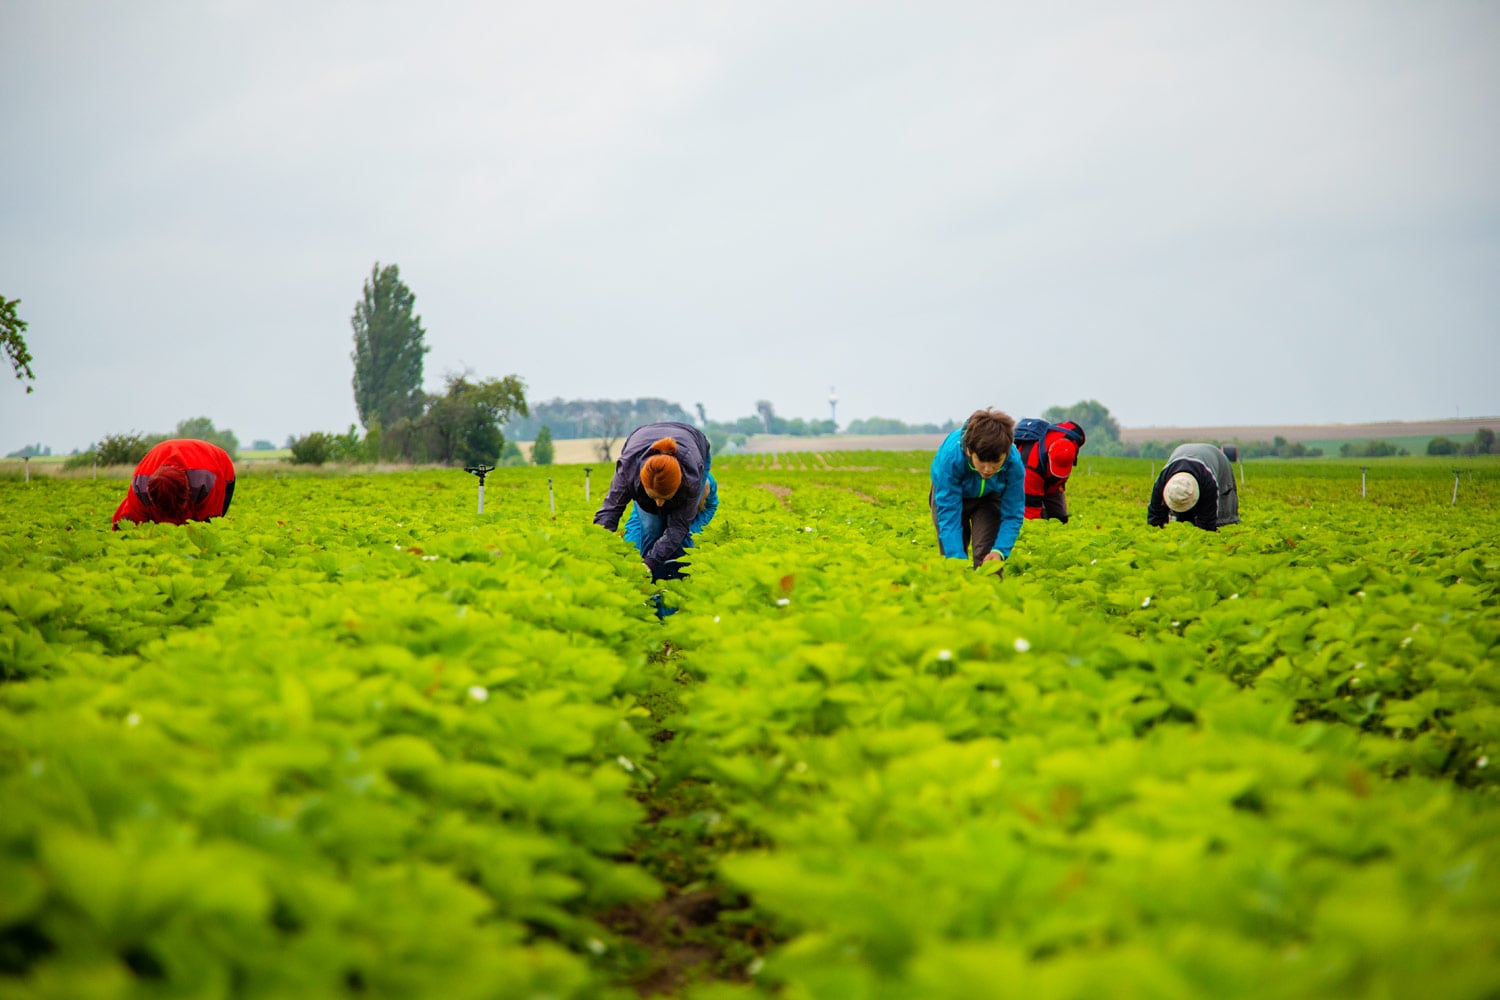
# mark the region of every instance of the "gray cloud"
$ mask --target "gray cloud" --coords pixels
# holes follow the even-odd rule
[[[1473,3],[1007,4],[546,5],[13,3],[0,36],[0,106],[10,127],[0,186],[0,293],[21,298],[38,376],[36,393],[0,389],[0,449],[37,441],[68,451],[116,430],[161,431],[201,414],[251,441],[353,423],[349,317],[373,262],[399,263],[428,329],[430,385],[449,369],[524,376],[534,398],[659,395],[733,418],[768,397],[787,415],[823,416],[834,384],[841,415],[941,420],[989,403],[1023,414],[1086,397],[1103,400],[1126,425],[1415,419],[1500,413],[1500,190],[1500,7]]]

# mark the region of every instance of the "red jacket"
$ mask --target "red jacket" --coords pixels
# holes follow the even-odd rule
[[[1062,430],[1054,429],[1047,432],[1042,441],[1018,442],[1025,470],[1024,487],[1026,502],[1025,518],[1035,519],[1043,516],[1043,495],[1064,493],[1079,447]]]
[[[152,508],[148,485],[151,474],[164,465],[176,465],[184,470],[188,478],[190,493],[190,520],[204,521],[225,514],[233,492],[235,472],[232,460],[225,450],[205,441],[190,439],[166,440],[152,448],[135,468],[130,489],[112,517],[116,527],[121,519],[136,522],[164,520]]]

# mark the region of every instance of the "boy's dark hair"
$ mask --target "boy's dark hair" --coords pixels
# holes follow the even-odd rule
[[[981,461],[988,462],[1000,461],[1008,453],[1014,442],[1015,420],[1003,411],[992,409],[981,409],[975,411],[966,421],[961,440],[963,448]]]

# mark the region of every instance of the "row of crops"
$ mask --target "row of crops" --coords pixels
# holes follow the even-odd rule
[[[1363,499],[1359,464],[1249,465],[1240,526],[1216,533],[1144,526],[1149,462],[1097,459],[1074,474],[1071,523],[1029,522],[1002,579],[938,557],[926,506],[926,455],[834,452],[780,463],[756,455],[717,461],[721,510],[663,599],[679,612],[658,621],[644,570],[625,543],[591,525],[581,468],[492,472],[479,516],[473,479],[457,471],[299,478],[256,469],[243,475],[230,517],[204,525],[108,528],[122,481],[0,480],[0,994],[9,997],[802,997],[1143,996],[1154,997],[1495,996],[1500,986],[1500,812],[1492,757],[1500,739],[1500,504],[1492,465],[1454,471],[1441,463],[1370,463]]]

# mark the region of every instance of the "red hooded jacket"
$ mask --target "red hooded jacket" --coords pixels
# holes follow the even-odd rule
[[[165,465],[176,465],[186,473],[189,486],[189,520],[203,521],[226,514],[233,492],[235,472],[233,461],[224,449],[205,441],[190,439],[173,439],[162,442],[151,449],[136,467],[129,490],[113,516],[115,527],[122,520],[141,522],[171,520],[153,509],[149,488],[150,475]]]
[[[1026,502],[1025,518],[1034,519],[1043,517],[1043,495],[1065,493],[1067,481],[1076,460],[1078,449],[1076,442],[1061,430],[1054,428],[1046,433],[1042,441],[1018,442],[1025,470],[1024,487]],[[1069,423],[1067,427],[1076,428],[1076,424]]]

